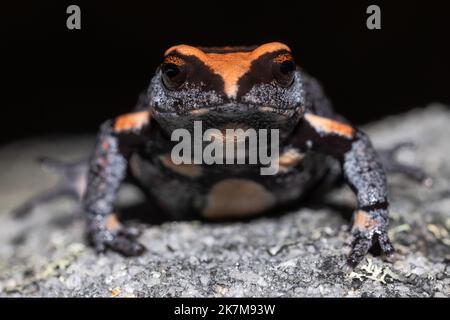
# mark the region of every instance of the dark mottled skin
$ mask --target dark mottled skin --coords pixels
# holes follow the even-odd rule
[[[136,111],[149,110],[148,122],[119,130],[114,126],[118,119],[107,120],[101,128],[89,165],[86,193],[84,192],[83,207],[86,212],[89,238],[98,251],[110,249],[129,255],[140,255],[145,248],[135,240],[138,234],[134,229],[123,227],[110,229],[107,222],[114,210],[114,203],[118,189],[128,174],[149,194],[159,207],[177,217],[182,217],[194,213],[201,213],[206,207],[209,193],[214,185],[227,179],[243,179],[253,181],[270,193],[271,209],[275,209],[280,205],[296,201],[315,188],[325,175],[340,174],[356,194],[358,202],[357,212],[364,223],[355,224],[352,230],[353,239],[349,263],[355,266],[376,243],[386,255],[392,253],[393,248],[387,235],[388,211],[386,178],[382,161],[364,133],[350,126],[344,118],[334,112],[319,83],[297,67],[280,73],[280,63],[274,60],[289,50],[274,47],[252,61],[250,68],[240,76],[235,92],[225,92],[222,74],[213,71],[200,55],[185,55],[175,49],[165,55],[182,59],[184,64],[177,69],[178,73],[173,79],[164,74],[164,63],[156,72],[146,93],[141,96]],[[294,150],[302,155],[302,159],[293,166],[272,176],[261,176],[257,165],[201,165],[201,173],[192,176],[178,173],[162,163],[160,155],[169,154],[174,143],[169,140],[173,129],[185,128],[192,132],[194,120],[203,120],[203,129],[234,127],[280,129],[280,155],[286,150]],[[324,130],[306,118],[308,114],[332,121],[352,129],[351,137],[336,129]],[[393,161],[392,154],[384,157],[385,166],[395,171],[410,173],[418,180],[424,180],[424,175],[413,169],[406,170],[404,166]],[[208,52],[226,53],[234,51],[215,48]],[[235,51],[249,52],[255,48],[239,49]],[[341,171],[332,170],[337,164],[341,167]],[[190,112],[207,108],[201,113]],[[229,198],[230,203],[237,199]]]

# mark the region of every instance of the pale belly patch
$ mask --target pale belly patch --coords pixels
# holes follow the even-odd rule
[[[210,219],[233,218],[252,216],[271,208],[275,203],[275,197],[265,187],[258,183],[251,180],[234,178],[236,179],[225,179],[213,185],[206,198],[205,206],[201,212],[203,216]]]

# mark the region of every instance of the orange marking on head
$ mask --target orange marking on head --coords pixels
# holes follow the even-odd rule
[[[290,48],[284,44],[278,42],[274,42],[259,46],[252,51],[246,52],[213,53],[206,53],[197,48],[186,45],[180,45],[169,48],[165,53],[166,56],[175,51],[186,56],[194,56],[205,63],[213,72],[221,76],[225,85],[224,92],[230,97],[235,97],[238,90],[238,81],[245,73],[249,71],[252,62],[264,54],[274,52],[280,50],[286,50],[290,52]]]
[[[187,56],[195,56],[202,60],[203,60],[206,55],[203,51],[195,47],[187,45],[181,44],[182,45],[177,45],[171,47],[165,51],[164,56],[168,56],[172,52],[176,51],[181,54]]]
[[[283,61],[288,61],[292,60],[292,56],[289,54],[282,54],[278,56],[274,59],[275,62],[280,63],[285,62]]]
[[[350,126],[346,124],[329,119],[314,115],[309,113],[305,115],[305,119],[316,129],[323,132],[337,134],[343,136],[347,138],[352,138],[354,135],[354,129]]]
[[[164,62],[169,63],[176,64],[174,65],[181,66],[185,64],[185,63],[181,58],[174,56],[169,56],[164,59]]]
[[[116,118],[116,120],[114,126],[114,131],[118,132],[130,130],[135,129],[140,129],[148,123],[150,119],[150,115],[148,111],[140,111],[142,112],[137,112],[133,113],[125,114]]]

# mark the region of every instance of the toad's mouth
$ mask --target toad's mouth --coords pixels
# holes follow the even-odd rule
[[[281,108],[268,105],[244,104],[231,103],[204,107],[192,108],[185,110],[179,110],[167,113],[167,109],[163,110],[154,109],[152,113],[154,119],[164,131],[170,136],[176,129],[185,129],[190,132],[194,132],[194,124],[201,121],[203,130],[212,129],[233,128],[236,124],[257,130],[262,129],[273,129],[280,130],[280,137],[282,138],[293,130],[302,114],[302,108]]]
[[[286,108],[265,104],[261,105],[255,104],[231,103],[224,104],[202,106],[195,108],[179,108],[175,111],[169,112],[160,108],[155,108],[156,113],[161,113],[182,116],[203,116],[209,114],[214,115],[218,115],[226,117],[243,117],[257,113],[271,115],[269,114],[287,117],[291,117],[300,111],[300,106],[293,108]]]
[[[220,105],[211,107],[203,108],[196,109],[189,111],[189,114],[194,115],[212,113],[216,114],[231,115],[243,115],[243,116],[256,113],[268,114],[272,114],[289,117],[294,115],[298,111],[297,109],[289,108],[290,109],[276,107],[268,105],[262,105],[240,104],[228,104],[224,105]]]

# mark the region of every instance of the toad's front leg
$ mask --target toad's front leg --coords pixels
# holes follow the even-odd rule
[[[383,166],[368,137],[362,132],[346,124],[330,119],[307,113],[300,123],[295,134],[292,139],[292,144],[303,150],[308,149],[328,154],[340,160],[345,179],[357,196],[358,208],[355,213],[353,221],[352,234],[353,238],[348,263],[352,266],[356,266],[363,258],[373,245],[378,245],[385,254],[392,254],[394,250],[387,235],[388,215],[387,186],[386,178]]]
[[[139,234],[135,228],[126,228],[119,223],[115,215],[113,206],[120,186],[126,175],[129,158],[132,152],[138,148],[149,138],[150,116],[149,112],[143,111],[123,115],[113,120],[106,121],[102,126],[98,136],[94,152],[90,161],[87,183],[87,188],[83,200],[83,207],[87,214],[88,234],[89,239],[99,253],[109,249],[119,252],[127,256],[141,255],[146,248],[135,240]]]

